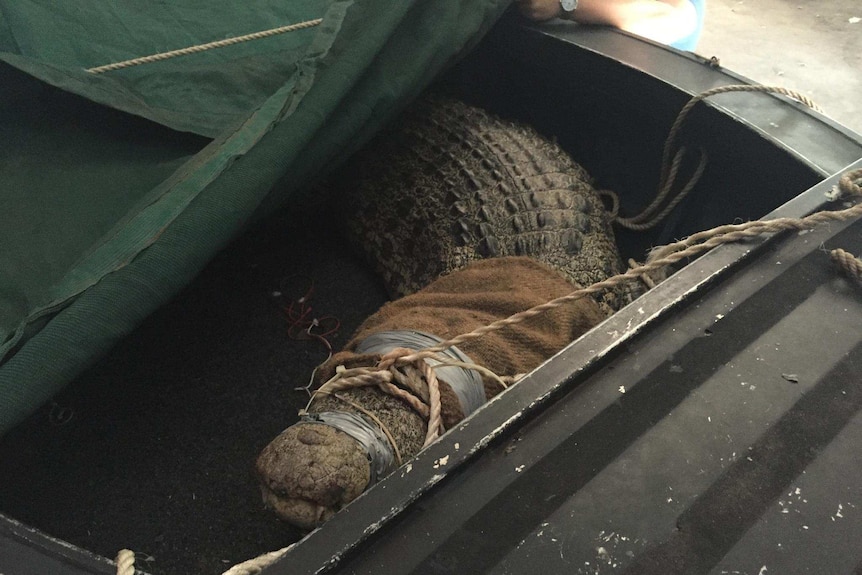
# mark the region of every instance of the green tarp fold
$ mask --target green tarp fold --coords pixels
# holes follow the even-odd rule
[[[189,282],[213,256],[253,220],[287,204],[315,176],[353,151],[451,62],[476,42],[506,8],[506,0],[363,1],[221,2],[191,0],[141,3],[131,2],[0,0],[0,270],[0,435],[27,416]],[[319,19],[319,25],[262,39],[99,74],[86,71],[97,66]]]

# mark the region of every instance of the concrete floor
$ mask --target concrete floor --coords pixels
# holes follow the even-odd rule
[[[705,28],[697,53],[708,57],[717,56],[724,67],[764,85],[778,85],[801,92],[815,101],[829,116],[858,133],[862,133],[862,3],[858,0],[825,0],[818,2],[799,0],[708,0]]]

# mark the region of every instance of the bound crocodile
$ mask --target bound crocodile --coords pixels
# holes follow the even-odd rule
[[[574,283],[584,287],[620,272],[622,265],[607,213],[586,171],[556,145],[528,126],[504,120],[459,101],[429,95],[414,105],[399,119],[396,127],[380,135],[347,167],[338,199],[352,245],[358,245],[380,274],[393,299],[416,292],[431,281],[478,259],[506,256],[527,256],[551,266]],[[607,312],[617,309],[628,299],[622,289],[602,296]]]
[[[433,97],[422,100],[401,118],[396,128],[382,135],[348,165],[341,178],[342,195],[336,198],[352,243],[360,248],[380,273],[393,299],[364,322],[348,344],[317,370],[318,384],[347,368],[374,366],[392,347],[416,349],[429,346],[415,341],[448,339],[571,292],[575,283],[585,287],[620,271],[621,263],[606,212],[586,173],[559,148],[528,127],[503,120],[460,102]],[[255,465],[265,503],[284,519],[303,528],[315,528],[393,468],[393,460],[407,460],[422,449],[429,423],[409,403],[370,386],[316,394],[302,420],[284,431],[262,451]],[[586,298],[548,312],[523,324],[513,325],[450,349],[461,364],[476,363],[502,376],[528,372],[602,320],[621,300],[616,293],[598,302]],[[473,380],[468,368],[460,376],[439,371],[442,428],[449,429],[501,388],[495,379]],[[430,393],[418,382],[406,384],[398,376],[394,380],[430,406]]]

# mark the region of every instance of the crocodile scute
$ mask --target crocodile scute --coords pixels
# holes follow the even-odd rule
[[[350,243],[360,249],[375,268],[393,299],[414,293],[435,279],[479,259],[508,256],[527,256],[551,266],[574,284],[585,287],[623,271],[608,213],[586,170],[572,160],[560,147],[528,126],[503,119],[463,102],[439,96],[425,96],[409,108],[392,128],[382,133],[350,162],[339,181],[337,199]],[[598,297],[609,312],[619,308],[626,299],[621,289]]]

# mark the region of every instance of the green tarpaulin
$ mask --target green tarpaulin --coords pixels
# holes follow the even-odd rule
[[[504,9],[508,0],[293,1],[259,0],[244,2],[182,0],[142,2],[89,0],[0,0],[0,327],[0,435],[39,406],[192,279],[208,260],[250,221],[286,204],[315,175],[351,152],[488,29]],[[302,23],[306,28],[97,74],[94,67]]]

